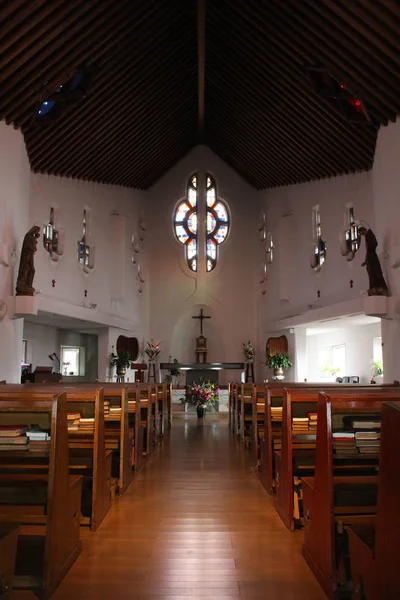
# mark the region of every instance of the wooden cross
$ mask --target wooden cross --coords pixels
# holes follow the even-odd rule
[[[201,329],[200,334],[203,335],[203,320],[205,319],[209,319],[212,317],[210,316],[204,316],[203,313],[203,309],[200,310],[200,315],[198,316],[194,316],[191,318],[196,319],[200,319],[200,325]]]

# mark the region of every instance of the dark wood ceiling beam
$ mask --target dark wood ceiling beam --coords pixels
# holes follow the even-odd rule
[[[11,14],[7,14],[3,7],[0,10],[1,34],[0,47],[0,55],[5,52],[14,41],[16,36],[20,37],[29,30],[33,23],[43,16],[41,10],[46,14],[58,9],[56,5],[50,6],[46,0],[33,0],[29,2],[15,2],[17,1],[3,3],[3,6],[8,8]]]
[[[204,137],[205,109],[205,55],[206,51],[205,28],[206,16],[205,18],[206,8],[206,0],[197,0],[198,13],[197,16],[197,33],[198,55],[198,113],[199,135],[199,140],[201,144]]]
[[[104,128],[109,128],[109,123],[106,115],[111,114],[116,115],[113,119],[113,127],[121,120],[126,121],[126,113],[131,120],[137,113],[130,111],[135,107],[144,107],[147,113],[149,109],[148,98],[151,93],[150,80],[162,82],[161,88],[168,88],[170,93],[176,83],[184,84],[180,71],[173,77],[168,78],[164,83],[161,78],[165,74],[169,56],[164,56],[158,61],[156,70],[150,70],[143,74],[143,79],[135,83],[141,91],[137,94],[135,89],[129,86],[130,76],[129,72],[115,80],[119,82],[116,86],[111,86],[108,91],[98,88],[98,93],[93,97],[88,98],[86,105],[81,105],[82,113],[76,120],[76,126],[73,113],[65,127],[62,122],[53,136],[45,130],[42,134],[42,140],[38,147],[35,143],[35,152],[31,155],[31,159],[37,167],[48,160],[49,147],[55,146],[51,151],[53,160],[72,149],[75,149],[78,130],[78,135],[88,141],[92,135],[97,136],[99,132],[98,120]],[[186,74],[190,63],[190,56],[180,67]],[[182,40],[182,45],[178,45],[178,50],[182,50],[182,56],[188,56],[183,53],[188,38]],[[62,140],[62,144],[57,143],[58,139]]]
[[[279,164],[282,169],[288,168],[292,169],[302,177],[307,176],[312,179],[316,174],[316,166],[311,164],[303,167],[302,164],[303,160],[302,155],[306,154],[303,147],[295,140],[288,138],[286,130],[275,126],[275,122],[265,116],[267,123],[263,130],[257,131],[253,129],[254,125],[247,117],[243,115],[239,122],[232,123],[226,118],[221,124],[229,128],[233,128],[232,133],[237,129],[238,137],[242,143],[246,140],[246,152],[257,142],[257,148],[254,147],[252,160],[271,163],[271,167],[279,170]],[[223,109],[221,105],[226,105],[226,98],[223,103],[218,104],[218,94],[216,97],[210,100],[217,108],[216,114]],[[246,131],[252,131],[250,140],[247,140]],[[228,106],[226,106],[224,116],[229,114]],[[329,173],[333,174],[335,171],[329,168]]]
[[[37,129],[29,129],[24,132],[28,142],[35,139],[35,153],[32,158],[40,158],[40,154],[47,151],[49,144],[54,144],[62,136],[63,148],[69,138],[74,136],[76,128],[83,132],[92,126],[89,119],[102,117],[102,113],[107,112],[116,101],[126,93],[131,94],[131,89],[140,88],[141,92],[135,96],[139,104],[143,98],[143,88],[158,79],[162,74],[167,72],[169,61],[168,51],[181,52],[185,57],[189,54],[184,51],[191,39],[191,34],[183,33],[174,49],[169,47],[168,42],[171,35],[171,29],[168,23],[164,29],[160,28],[158,40],[161,45],[167,49],[151,68],[139,68],[150,60],[150,52],[154,53],[154,42],[145,35],[149,45],[139,47],[139,56],[132,57],[131,53],[127,51],[122,59],[110,61],[95,73],[92,89],[86,103],[80,105],[78,115],[75,110],[65,114],[60,121],[46,131],[45,135],[38,133]]]
[[[398,36],[392,36],[390,31],[386,29],[382,31],[379,25],[379,21],[369,19],[367,14],[363,11],[364,7],[368,10],[368,4],[375,4],[371,2],[361,3],[353,3],[361,5],[352,8],[350,3],[342,4],[330,1],[329,3],[323,1],[323,5],[327,12],[333,12],[339,17],[339,21],[343,26],[343,22],[349,26],[366,40],[365,49],[367,52],[372,48],[376,52],[380,51],[383,55],[388,57],[398,64],[400,57],[398,51]],[[355,10],[358,18],[355,18],[351,12]],[[363,16],[359,19],[360,8]],[[382,3],[376,3],[378,7]]]
[[[273,94],[271,99],[268,95],[262,97],[262,81],[258,82],[253,73],[248,82],[242,77],[238,77],[234,94],[240,96],[241,103],[244,107],[249,104],[254,112],[254,107],[258,115],[258,127],[254,122],[255,129],[262,129],[265,122],[268,127],[270,117],[277,113],[280,119],[278,129],[283,128],[285,123],[289,123],[288,133],[290,133],[293,141],[301,141],[304,146],[299,146],[299,151],[308,153],[307,146],[311,145],[319,151],[318,157],[323,160],[328,169],[332,169],[336,173],[343,170],[343,162],[342,157],[347,155],[345,147],[346,139],[342,140],[342,144],[336,142],[335,135],[331,128],[326,130],[320,126],[319,130],[312,128],[313,114],[296,107],[297,100],[293,99],[291,105],[284,95],[278,96]],[[224,80],[224,76],[219,74],[214,85],[219,86],[218,79],[223,83],[219,92],[224,95],[224,88],[227,89],[228,82]],[[225,67],[222,62],[217,73],[226,73]],[[337,163],[333,165],[332,160],[336,161],[338,154],[341,160],[340,169]],[[355,164],[361,169],[366,165],[356,159]],[[249,96],[245,96],[240,87],[248,88]],[[330,148],[325,145],[329,137]],[[321,139],[321,132],[325,135],[325,139]],[[219,63],[223,57],[220,53]],[[332,147],[336,151],[332,154]],[[259,103],[256,97],[260,97]],[[326,162],[324,155],[328,158]]]
[[[184,126],[180,121],[192,115],[190,108],[194,111],[193,99],[189,97],[184,104],[178,99],[158,113],[156,118],[153,113],[149,118],[147,124],[147,128],[140,130],[139,134],[135,133],[135,126],[137,129],[137,123],[132,125],[118,142],[118,148],[117,153],[122,154],[129,153],[137,158],[152,141],[159,144],[159,140],[164,139],[167,131],[174,130],[178,133],[180,132],[185,133]],[[108,143],[104,150],[96,154],[96,160],[91,156],[89,160],[82,158],[81,161],[75,161],[75,164],[85,161],[84,170],[90,175],[92,169],[96,169],[102,160],[108,160],[108,157],[115,154],[112,143]],[[116,131],[113,135],[117,135]]]
[[[389,112],[395,120],[396,110],[396,104],[376,87],[369,86],[368,68],[357,61],[352,61],[342,49],[340,44],[331,41],[328,34],[310,26],[308,20],[304,19],[301,24],[293,18],[292,13],[288,13],[286,3],[282,3],[278,6],[272,1],[268,9],[276,16],[275,26],[280,29],[281,33],[287,37],[287,28],[290,27],[290,41],[298,45],[298,50],[311,64],[317,60],[329,68],[334,76],[354,93],[367,100],[384,116]],[[380,78],[380,82],[384,84],[384,79]]]
[[[192,111],[187,110],[179,115],[179,121],[175,120],[167,124],[161,129],[157,129],[149,132],[149,138],[140,138],[133,147],[129,142],[129,139],[124,140],[119,153],[121,161],[128,160],[131,170],[138,169],[142,171],[147,168],[151,154],[160,151],[164,152],[168,156],[167,146],[177,138],[183,139],[187,136],[192,135],[192,132],[197,130],[194,124],[197,120],[195,113],[197,114],[197,107],[192,105]],[[116,169],[106,165],[105,169],[109,168],[116,172],[123,167],[117,160],[117,165]],[[103,162],[107,162],[105,157],[102,158]],[[194,127],[193,131],[190,127]],[[154,142],[154,146],[150,145]]]
[[[251,159],[251,163],[257,165],[260,170],[274,168],[276,173],[280,170],[290,170],[300,179],[304,177],[314,177],[316,172],[307,166],[303,168],[301,157],[298,159],[296,155],[296,149],[293,153],[291,144],[287,140],[275,136],[274,130],[270,130],[265,136],[259,135],[259,142],[257,150],[253,148],[255,131],[253,129],[249,140],[247,132],[249,131],[246,121],[236,122],[231,124],[228,120],[222,120],[216,121],[215,118],[212,122],[212,133],[208,137],[212,137],[223,130],[223,135],[229,139],[231,145],[234,146],[234,142],[235,138],[241,140],[241,146],[245,147],[246,153]],[[218,109],[214,114],[220,114],[221,106],[217,104]],[[218,99],[214,99],[213,104],[218,103]]]
[[[240,13],[244,20],[246,18],[253,27],[263,29],[272,29],[274,43],[276,44],[278,40],[290,53],[299,66],[303,69],[305,60],[310,63],[321,62],[331,70],[333,76],[335,77],[355,93],[359,93],[362,97],[369,96],[369,101],[375,106],[377,115],[381,122],[384,122],[386,113],[385,110],[393,117],[393,111],[386,106],[385,100],[381,101],[376,99],[374,95],[366,94],[357,78],[349,79],[349,73],[345,73],[341,68],[339,72],[336,66],[336,61],[334,53],[330,52],[326,53],[320,50],[310,53],[310,47],[315,46],[307,36],[307,41],[303,40],[301,31],[290,23],[287,23],[284,19],[280,18],[278,24],[270,14],[268,20],[264,19],[261,27],[260,20],[255,20],[252,16],[248,14],[249,9],[248,1],[245,8],[241,4]],[[235,5],[235,10],[240,10]],[[290,29],[290,35],[288,35],[288,29]],[[378,94],[381,99],[381,94]]]
[[[114,47],[104,63],[100,65],[94,74],[90,97],[100,95],[103,99],[110,90],[116,94],[116,87],[122,84],[126,85],[126,78],[132,86],[138,81],[139,75],[143,73],[143,65],[148,63],[149,67],[147,70],[149,77],[152,70],[159,68],[154,59],[155,54],[153,38],[148,35],[148,30],[144,28],[135,34],[134,40],[127,40],[122,53],[118,47]],[[164,18],[157,21],[157,42],[166,49],[164,60],[168,59],[168,51],[176,39],[170,22]],[[189,38],[191,31],[187,32],[186,22],[178,13],[173,14],[184,33],[179,34],[179,41]],[[24,113],[19,116],[22,125],[32,119],[32,105],[29,105]],[[62,121],[63,126],[69,122],[75,127],[77,123],[75,115],[64,114]]]
[[[359,17],[373,29],[378,29],[383,37],[388,40],[394,49],[398,52],[398,32],[400,13],[396,14],[391,11],[388,4],[371,2],[365,3],[354,3],[354,6],[347,6],[353,13],[359,15]],[[397,7],[396,3],[392,3],[392,7]]]
[[[360,31],[352,27],[345,21],[337,17],[334,12],[320,5],[316,6],[305,1],[302,5],[294,4],[293,13],[303,13],[303,17],[307,22],[309,27],[317,27],[329,35],[332,41],[331,45],[342,48],[343,46],[343,52],[351,61],[362,64],[368,70],[375,71],[376,75],[386,84],[388,78],[393,78],[400,86],[400,81],[398,71],[398,66],[393,62],[392,57],[382,53],[358,32]],[[379,62],[380,66],[376,63]]]
[[[56,6],[50,3],[39,15],[33,15],[23,28],[19,28],[6,40],[7,48],[4,49],[1,55],[1,60],[0,81],[4,81],[15,73],[16,70],[24,66],[33,57],[41,52],[43,48],[49,44],[61,34],[78,19],[86,13],[90,12],[90,8],[83,2],[80,7],[73,3]],[[103,11],[108,8],[104,5]]]
[[[227,151],[226,146],[220,138],[209,140],[208,143],[209,147],[219,156],[232,168],[244,178],[250,184],[257,189],[261,189],[265,187],[275,185],[274,178],[266,178],[258,173],[257,175],[252,175],[247,168],[244,168],[245,161],[243,156],[238,148]]]
[[[171,154],[177,146],[183,148],[192,137],[171,128],[165,134],[161,139],[160,143],[153,148],[150,154],[139,154],[138,157],[132,155],[131,159],[127,156],[124,164],[118,165],[116,169],[111,169],[105,175],[108,177],[115,177],[122,181],[130,179],[134,179],[140,187],[144,185],[144,181],[151,177],[154,170],[162,162],[165,164],[170,164]],[[191,116],[183,120],[182,123],[197,135],[197,107]]]
[[[193,102],[193,98],[189,94],[184,104],[176,90],[172,87],[164,97],[156,96],[147,104],[143,103],[135,109],[135,96],[127,95],[130,102],[127,106],[121,105],[120,116],[113,121],[112,126],[108,123],[107,119],[103,118],[101,126],[94,126],[89,137],[84,135],[81,139],[78,133],[63,154],[55,162],[50,159],[47,163],[48,167],[55,168],[70,158],[77,162],[81,161],[81,157],[89,145],[91,150],[91,154],[94,161],[99,158],[99,153],[114,143],[119,144],[121,139],[136,135],[142,131],[145,137],[148,127],[156,124],[162,127],[162,119],[168,118],[168,114],[179,102],[182,106],[188,102]],[[186,77],[182,74],[175,80],[180,81],[182,90]],[[82,149],[77,151],[77,146],[84,142]]]
[[[277,39],[269,42],[267,55],[261,41],[260,32],[254,29],[250,30],[240,22],[230,23],[230,37],[235,36],[242,53],[247,55],[249,63],[253,69],[257,69],[262,72],[261,64],[269,75],[268,81],[273,77],[275,81],[290,97],[296,94],[303,95],[314,112],[315,118],[329,128],[337,128],[341,131],[353,132],[354,140],[354,146],[350,136],[348,143],[356,151],[362,138],[366,141],[368,149],[371,144],[375,145],[376,133],[373,129],[359,127],[346,123],[343,117],[328,107],[325,100],[315,94],[308,79],[305,74],[304,70],[287,50],[287,45]],[[246,43],[240,43],[240,35],[245,38]],[[254,56],[248,52],[250,47],[254,53]],[[269,34],[272,35],[273,30],[269,30]]]
[[[192,120],[190,126],[193,131],[193,136],[181,136],[169,141],[168,145],[160,148],[149,156],[145,165],[138,168],[136,164],[130,165],[130,169],[127,169],[124,174],[118,176],[124,181],[135,181],[140,187],[140,189],[146,189],[151,181],[155,183],[155,181],[175,164],[176,155],[182,156],[188,152],[188,150],[194,146],[193,140],[197,138],[197,122],[198,116],[197,110]]]
[[[250,78],[245,79],[246,75],[242,73],[237,79],[236,88],[234,92],[235,96],[239,95],[242,107],[251,104],[253,112],[255,104],[259,123],[258,128],[262,128],[262,124],[275,113],[280,116],[280,129],[287,121],[291,126],[289,131],[293,132],[293,139],[298,140],[300,131],[300,140],[307,146],[311,144],[319,150],[319,155],[325,162],[326,166],[337,170],[338,165],[329,164],[339,155],[341,162],[340,170],[344,170],[342,157],[347,155],[343,142],[346,142],[346,135],[341,144],[337,142],[332,127],[325,130],[318,122],[319,128],[313,127],[314,120],[312,112],[306,110],[301,104],[301,100],[291,96],[291,102],[283,95],[269,94],[263,95],[263,84],[261,78],[258,82],[253,69]],[[224,89],[228,89],[229,81],[225,77],[225,73],[229,72],[229,65],[224,63],[222,53],[218,55],[218,79],[215,79],[215,85],[221,88],[218,92],[224,96]],[[356,161],[356,166],[362,169],[365,165],[360,162]],[[329,137],[330,148],[325,145]],[[325,135],[325,139],[321,139],[321,132]],[[220,80],[223,85],[218,84],[218,80]],[[244,95],[244,89],[248,95]],[[297,104],[301,105],[299,110]],[[326,155],[328,161],[324,160]],[[328,157],[331,152],[332,156]]]
[[[8,114],[14,110],[13,114],[18,116],[21,112],[34,105],[38,94],[32,95],[32,90],[38,89],[42,86],[44,81],[57,81],[72,69],[75,69],[77,65],[84,63],[90,65],[94,62],[99,62],[103,56],[107,56],[112,52],[122,47],[125,42],[149,17],[148,13],[155,9],[147,9],[146,14],[136,18],[133,23],[129,17],[132,4],[129,0],[123,0],[126,4],[121,8],[121,2],[115,3],[110,11],[91,28],[91,36],[75,37],[73,42],[67,40],[59,50],[52,55],[52,60],[46,58],[46,64],[41,63],[40,68],[25,76],[11,95],[13,99],[6,107],[2,107]],[[115,17],[114,13],[119,15],[115,22],[115,28],[109,28]],[[161,5],[169,0],[157,0],[156,5]],[[23,98],[16,106],[16,98]],[[24,101],[25,97],[29,99]]]

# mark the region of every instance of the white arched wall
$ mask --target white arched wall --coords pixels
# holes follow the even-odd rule
[[[203,334],[207,339],[208,355],[207,360],[210,362],[222,362],[230,359],[227,353],[222,332],[224,327],[223,318],[220,310],[208,305],[195,304],[186,310],[177,321],[173,330],[171,342],[171,354],[173,358],[179,357],[180,362],[195,362],[195,340],[200,334],[200,326],[199,319],[191,318],[195,315],[199,315],[202,308],[205,316],[212,317],[203,321]]]

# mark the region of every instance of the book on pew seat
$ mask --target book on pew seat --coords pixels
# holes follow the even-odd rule
[[[27,425],[21,425],[17,424],[19,425],[1,425],[0,428],[0,437],[16,437],[22,435],[27,431],[28,427]]]
[[[19,435],[21,436],[9,437],[0,437],[0,449],[2,449],[2,446],[7,445],[23,445],[27,444],[29,440],[28,439],[25,435]]]
[[[380,433],[375,431],[369,431],[365,430],[367,431],[357,431],[355,432],[355,436],[356,440],[379,440],[380,438]]]
[[[346,429],[361,429],[366,430],[381,429],[381,419],[371,419],[371,416],[361,415],[347,415],[343,417],[343,422]]]
[[[29,450],[29,443],[25,443],[27,444],[16,444],[18,445],[12,444],[1,444],[0,447],[0,452],[6,451],[10,451],[17,452]]]

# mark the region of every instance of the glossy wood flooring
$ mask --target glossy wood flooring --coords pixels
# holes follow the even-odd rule
[[[211,599],[226,600],[235,598],[277,600],[325,600],[324,596],[301,555],[302,533],[291,534],[285,528],[274,510],[272,500],[265,492],[249,466],[248,451],[244,450],[229,432],[226,417],[209,416],[199,421],[194,414],[175,417],[171,435],[135,478],[126,494],[114,503],[109,514],[97,532],[83,534],[83,552],[53,596],[53,600],[157,599]]]

